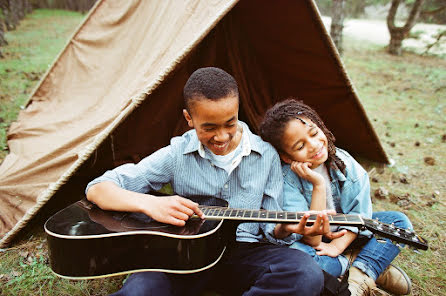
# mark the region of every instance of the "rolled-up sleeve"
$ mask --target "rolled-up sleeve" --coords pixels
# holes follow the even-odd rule
[[[148,156],[136,164],[125,164],[115,168],[115,169],[107,171],[101,176],[88,183],[85,192],[86,193],[91,186],[102,182],[109,181],[124,189],[136,192],[146,193],[152,190],[159,190],[162,186],[170,181],[173,174],[175,161],[171,146],[167,146],[159,150]]]

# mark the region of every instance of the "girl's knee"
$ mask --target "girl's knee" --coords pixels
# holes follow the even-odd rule
[[[404,213],[400,212],[393,212],[395,216],[395,221],[393,222],[397,227],[405,229],[413,229],[412,223],[411,222],[407,216]]]

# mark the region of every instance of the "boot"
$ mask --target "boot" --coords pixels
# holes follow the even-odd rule
[[[375,281],[366,274],[359,269],[355,267],[351,267],[349,270],[348,282],[349,286],[349,291],[351,292],[351,296],[372,296],[371,291],[376,288]]]
[[[376,284],[385,290],[393,294],[400,295],[407,295],[411,293],[411,280],[403,270],[396,266],[390,264],[381,274],[376,281]]]

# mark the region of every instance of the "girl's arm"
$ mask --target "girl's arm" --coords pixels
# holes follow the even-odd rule
[[[313,188],[311,201],[309,210],[321,211],[326,209],[326,188],[325,182],[323,176],[315,172],[309,168],[312,165],[309,163],[295,162],[295,161],[291,163],[291,167],[292,171],[296,173],[300,177],[305,179],[313,184]],[[317,246],[321,243],[322,239],[322,235],[312,236],[306,236],[304,235],[301,240],[303,242],[313,247]]]
[[[332,257],[336,257],[344,252],[347,247],[356,239],[357,235],[357,234],[350,231],[347,231],[344,236],[334,239],[329,243],[322,243],[317,246],[313,247],[319,251],[315,254],[322,256],[320,255],[324,255]]]

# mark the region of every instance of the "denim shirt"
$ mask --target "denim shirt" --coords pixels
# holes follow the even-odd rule
[[[148,156],[136,164],[125,164],[105,173],[88,184],[86,190],[94,184],[105,181],[110,181],[127,190],[142,193],[160,189],[164,184],[170,183],[175,193],[183,197],[200,196],[211,196],[221,198],[227,201],[232,208],[255,209],[264,209],[274,211],[280,211],[283,203],[282,197],[283,181],[279,156],[273,147],[251,132],[246,124],[239,121],[239,125],[243,126],[242,147],[242,159],[229,175],[225,170],[215,166],[210,158],[206,156],[194,130],[190,130],[181,136],[172,138],[170,144]],[[272,232],[276,224],[270,223],[241,223],[237,229],[237,241],[250,242],[258,242],[266,239],[275,244],[288,244],[295,240],[295,233],[282,240],[275,239]]]
[[[351,214],[358,214],[365,218],[371,218],[372,214],[372,205],[370,195],[370,186],[368,174],[356,160],[347,152],[337,147],[336,155],[346,164],[345,175],[338,169],[329,168],[329,172],[332,180],[330,185],[335,206],[338,213]],[[312,193],[313,187],[312,183],[300,177],[292,171],[290,165],[284,164],[282,168],[284,179],[284,210],[297,212],[308,211],[311,203]],[[339,229],[347,229],[358,234],[358,227],[340,226]],[[367,230],[359,232],[363,236],[371,236],[371,232]],[[302,237],[298,235],[298,240]]]

